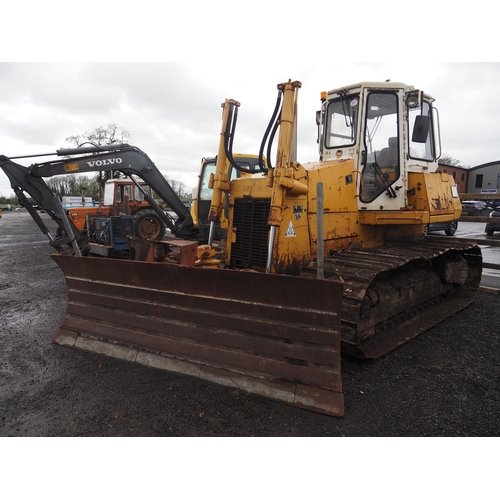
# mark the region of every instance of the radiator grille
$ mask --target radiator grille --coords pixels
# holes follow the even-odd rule
[[[234,210],[233,227],[236,228],[236,242],[231,245],[231,253],[230,264],[236,267],[245,268],[251,268],[261,271],[266,269],[269,230],[269,226],[267,223],[270,207],[270,200],[266,199],[237,199],[234,203]]]

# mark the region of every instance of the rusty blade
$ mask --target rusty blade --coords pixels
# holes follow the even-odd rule
[[[67,311],[52,340],[58,344],[72,346],[166,370],[192,375],[211,382],[234,387],[293,405],[330,415],[341,416],[344,410],[340,363],[340,316],[343,284],[338,280],[325,280],[230,270],[184,267],[172,264],[70,256],[57,254],[52,256],[64,273],[69,291]]]

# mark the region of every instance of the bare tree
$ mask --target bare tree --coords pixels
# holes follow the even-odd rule
[[[192,196],[191,190],[181,181],[176,180],[172,179],[165,175],[163,175],[172,188],[173,190],[181,200],[191,200]]]
[[[125,128],[119,127],[113,123],[106,126],[108,127],[98,127],[91,132],[86,132],[81,135],[73,135],[66,138],[66,142],[75,147],[79,147],[85,144],[98,145],[107,145],[115,143],[121,144],[126,143],[131,143],[131,135]]]
[[[92,131],[79,135],[74,135],[70,136],[65,139],[68,144],[75,147],[80,147],[87,144],[92,145],[103,145],[131,143],[132,141],[131,135],[128,130],[113,123],[111,123],[104,127],[98,127]],[[99,186],[103,187],[107,180],[120,177],[120,171],[108,171],[104,172],[100,171],[96,175],[95,179]]]
[[[439,163],[443,164],[465,168],[467,168],[462,165],[460,160],[457,159],[452,157],[452,156],[447,154],[443,154],[439,159]]]

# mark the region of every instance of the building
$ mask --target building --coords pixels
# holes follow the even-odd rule
[[[446,173],[453,176],[454,179],[457,186],[458,192],[459,194],[468,192],[467,188],[468,186],[468,173],[473,169],[466,169],[462,167],[438,163],[438,172]]]
[[[500,194],[500,160],[487,163],[468,169],[467,189],[466,193],[491,194]]]

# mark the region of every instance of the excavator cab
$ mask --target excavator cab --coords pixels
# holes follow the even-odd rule
[[[191,209],[191,214],[194,224],[207,230],[206,238],[208,241],[208,220],[212,198],[213,190],[213,178],[216,171],[216,167],[217,157],[210,157],[202,159],[196,194]],[[230,181],[244,175],[246,170],[249,173],[256,171],[258,163],[258,155],[233,154],[233,156],[239,169],[235,168],[228,160],[225,167]],[[229,204],[229,192],[223,196],[222,203],[224,208],[221,212],[219,223],[216,229],[215,240],[225,239],[227,235]]]

